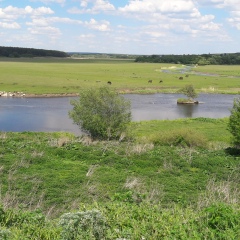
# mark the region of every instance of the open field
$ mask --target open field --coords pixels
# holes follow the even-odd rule
[[[108,81],[113,82],[111,86],[120,92],[150,93],[159,92],[175,92],[187,84],[192,84],[198,92],[223,93],[240,93],[240,66],[199,66],[193,69],[188,73],[179,73],[174,67],[178,68],[183,66],[171,64],[145,63],[136,63],[131,60],[97,59],[60,59],[48,58],[18,59],[10,59],[2,58],[0,61],[0,91],[16,91],[23,92],[27,94],[61,94],[78,93],[83,89],[89,87],[94,87],[102,85],[106,85]],[[201,76],[194,74],[198,72],[219,74],[219,76]],[[165,73],[161,71],[166,68],[172,73]],[[183,77],[183,80],[179,80],[179,77]],[[152,83],[148,83],[148,80],[152,80]]]
[[[12,240],[25,239],[64,240],[77,239],[207,239],[240,239],[240,191],[239,150],[232,148],[230,141],[231,134],[227,131],[227,119],[208,119],[201,118],[169,121],[152,121],[133,124],[125,141],[92,142],[90,138],[79,138],[67,133],[36,133],[32,132],[14,133],[0,133],[0,214],[0,238]]]

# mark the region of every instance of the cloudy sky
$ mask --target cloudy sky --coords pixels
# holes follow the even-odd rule
[[[0,0],[0,46],[9,46],[52,49],[66,51],[111,53],[134,54],[191,54],[240,52],[240,0]]]

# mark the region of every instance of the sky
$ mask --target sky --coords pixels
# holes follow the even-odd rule
[[[240,52],[240,0],[0,0],[0,46],[8,46],[34,48],[58,50],[68,52],[89,52],[144,55],[159,54],[197,54],[220,53],[231,53]]]

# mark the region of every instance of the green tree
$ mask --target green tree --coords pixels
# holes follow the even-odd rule
[[[95,139],[116,139],[120,137],[122,133],[126,130],[128,124],[131,120],[131,108],[130,101],[125,100],[124,97],[112,90],[108,87],[99,87],[101,88],[88,89],[81,92],[78,100],[71,101],[71,105],[73,105],[73,109],[69,113],[70,118],[72,119],[75,124],[79,125],[81,129],[91,135]]]
[[[191,101],[198,96],[198,95],[195,90],[193,86],[194,85],[186,85],[186,86],[179,90],[179,92],[180,92],[186,95]]]
[[[233,143],[238,147],[240,147],[240,98],[236,98],[235,100],[234,98],[233,108],[231,110],[231,114],[229,118],[228,128],[231,133],[233,136]]]

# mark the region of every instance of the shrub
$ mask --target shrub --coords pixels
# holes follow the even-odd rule
[[[231,114],[229,118],[228,128],[231,133],[233,136],[233,143],[238,147],[240,147],[240,98],[236,99],[234,99],[233,108],[231,110]]]
[[[100,87],[102,88],[82,90],[79,100],[70,101],[73,106],[73,110],[69,112],[69,116],[73,119],[74,123],[80,126],[82,130],[86,132],[91,135],[91,137],[99,139],[116,139],[120,137],[122,133],[126,130],[128,124],[131,120],[131,107],[130,102],[126,100],[108,87]]]
[[[106,229],[106,223],[104,218],[100,212],[101,211],[95,210],[90,210],[86,211],[73,213],[69,213],[63,214],[60,218],[59,224],[62,228],[62,239],[66,240],[77,239],[94,239],[99,240],[104,238]]]
[[[179,90],[179,92],[180,92],[186,95],[189,99],[190,100],[191,100],[197,97],[198,95],[195,90],[193,86],[194,85],[186,85],[186,86]]]

